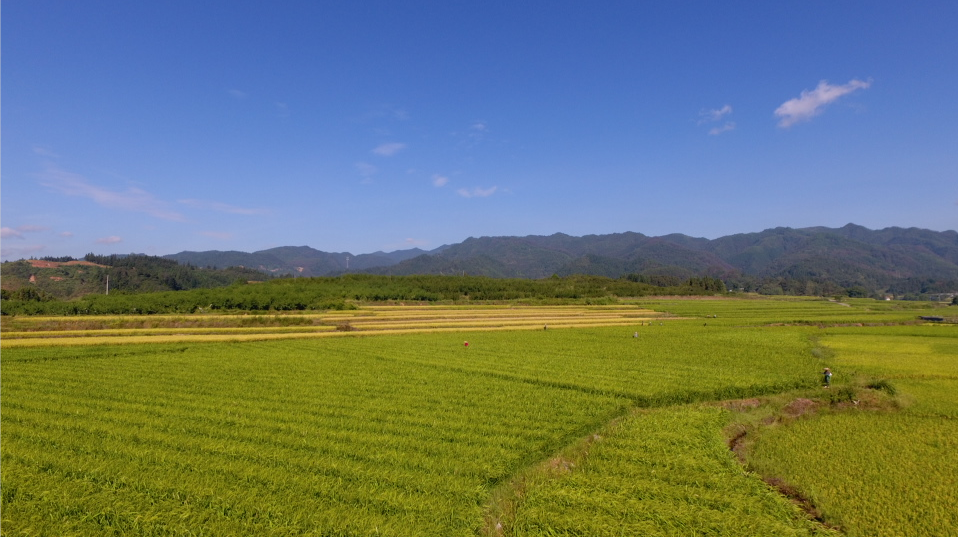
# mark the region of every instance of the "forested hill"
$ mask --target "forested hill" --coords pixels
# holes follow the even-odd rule
[[[32,299],[43,298],[69,299],[96,293],[106,293],[107,289],[114,293],[135,293],[223,287],[239,281],[266,281],[272,277],[258,270],[236,267],[217,269],[195,267],[159,257],[142,255],[104,256],[90,254],[81,260],[69,257],[26,260],[7,262],[1,264],[3,297]]]
[[[775,228],[756,233],[737,234],[711,240],[676,234],[654,237],[632,232],[575,237],[559,233],[547,236],[480,237],[428,251],[417,249],[356,255],[346,252],[328,253],[305,246],[276,248],[250,253],[234,251],[183,252],[159,258],[147,256],[86,256],[86,266],[62,262],[46,268],[35,266],[36,260],[3,263],[3,288],[8,292],[28,287],[63,299],[93,292],[103,292],[108,274],[114,290],[135,292],[190,289],[228,285],[232,282],[267,279],[269,275],[314,277],[358,273],[389,275],[466,275],[505,278],[539,279],[552,276],[592,275],[674,287],[689,278],[706,276],[722,279],[730,288],[769,294],[828,295],[845,292],[871,297],[887,293],[899,296],[958,292],[958,232],[893,227],[875,231],[850,223],[842,228]]]
[[[828,291],[828,286],[814,289],[795,289],[793,282],[817,282],[846,288],[859,286],[871,291],[886,290],[897,293],[915,293],[952,290],[958,283],[958,232],[893,227],[875,231],[850,223],[842,228],[817,227],[797,229],[781,227],[754,233],[735,234],[711,240],[676,234],[654,237],[632,232],[575,237],[559,233],[547,236],[513,236],[472,238],[427,252],[417,249],[375,254],[327,253],[307,247],[284,247],[247,254],[240,252],[183,252],[167,257],[199,266],[226,266],[239,264],[272,273],[305,276],[337,275],[347,272],[401,275],[422,274],[467,274],[497,277],[541,278],[556,275],[588,274],[617,278],[627,275],[679,279],[702,275],[725,278],[732,286],[755,290],[773,280],[781,280],[782,291],[816,295]]]
[[[615,277],[625,274],[664,275],[681,278],[705,274],[736,282],[773,278],[830,282],[846,287],[860,285],[874,290],[912,281],[958,282],[958,234],[954,231],[939,232],[917,229],[890,228],[876,231],[850,224],[841,228],[771,229],[758,233],[738,234],[711,240],[677,234],[655,237],[632,233],[574,237],[562,234],[547,236],[472,238],[434,254],[423,256],[388,267],[376,268],[374,272],[396,274],[453,272],[458,271],[507,277],[541,278],[551,275],[587,274]]]
[[[383,252],[355,255],[347,252],[333,253],[320,251],[307,246],[274,248],[250,253],[235,251],[205,251],[201,252],[185,251],[163,257],[179,262],[195,266],[216,268],[239,266],[252,268],[275,275],[288,275],[308,277],[334,275],[345,272],[359,272],[373,267],[388,266],[428,253],[418,248],[387,253]]]

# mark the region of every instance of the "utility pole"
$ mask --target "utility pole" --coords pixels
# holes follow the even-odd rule
[[[106,280],[106,295],[110,294],[109,293],[109,275],[107,275]]]

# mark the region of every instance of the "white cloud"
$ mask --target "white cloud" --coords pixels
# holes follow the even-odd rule
[[[394,142],[388,142],[380,145],[371,151],[374,153],[381,156],[393,156],[406,147],[406,145],[402,143]]]
[[[721,134],[735,129],[736,123],[730,121],[719,127],[714,127],[709,130],[709,135],[713,135],[713,136]]]
[[[704,110],[700,112],[700,117],[699,124],[718,121],[733,111],[731,105],[726,104],[721,109]]]
[[[803,121],[807,121],[821,113],[825,106],[843,96],[860,89],[866,89],[871,86],[871,81],[863,81],[855,79],[843,85],[832,85],[824,80],[820,81],[817,87],[813,91],[803,90],[800,97],[786,101],[775,110],[774,114],[780,118],[779,127],[786,128]]]
[[[108,236],[110,237],[105,237],[97,239],[95,243],[102,244],[116,244],[122,242],[122,238],[118,236]]]
[[[481,120],[477,120],[470,126],[470,130],[481,132],[486,132],[488,129],[487,123]]]
[[[30,225],[23,225],[16,228],[4,227],[0,228],[0,238],[13,238],[24,239],[24,233],[33,233],[37,232],[48,231],[50,228],[46,226]]]
[[[73,196],[87,198],[104,207],[135,212],[142,212],[161,219],[180,222],[185,221],[185,217],[179,213],[168,209],[166,203],[155,198],[152,194],[139,188],[131,187],[122,193],[88,183],[86,178],[78,174],[68,172],[51,165],[46,170],[39,174],[41,184],[54,191],[67,196]]]
[[[698,125],[702,125],[721,121],[733,112],[733,108],[728,103],[722,107],[717,109],[705,110],[700,111]],[[708,134],[712,136],[716,136],[726,132],[734,130],[736,125],[734,121],[725,120],[723,125],[719,126],[715,126],[709,129]]]
[[[0,238],[6,239],[13,238],[24,239],[22,232],[8,227],[2,227],[0,230]]]
[[[456,191],[460,196],[468,198],[477,197],[487,197],[493,195],[498,189],[497,185],[489,188],[485,189],[477,187],[470,190],[465,188],[461,188]]]
[[[435,187],[440,187],[444,186],[448,183],[449,179],[448,177],[438,174],[434,174],[432,177],[432,182]]]
[[[238,100],[242,100],[248,97],[248,95],[246,92],[236,89],[230,89],[228,91],[231,96]]]
[[[210,201],[205,201],[194,199],[181,199],[178,203],[197,209],[207,211],[213,211],[231,214],[248,215],[259,215],[266,214],[270,212],[264,209],[239,207],[220,202]]]
[[[276,111],[277,116],[283,118],[289,117],[290,113],[289,112],[289,108],[287,104],[282,102],[275,102],[274,104]]]

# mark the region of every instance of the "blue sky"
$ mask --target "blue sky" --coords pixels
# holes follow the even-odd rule
[[[958,5],[953,1],[652,2],[491,2],[173,1],[163,2],[10,0],[2,4],[2,180],[0,190],[2,259],[113,253],[171,254],[186,250],[257,250],[290,245],[357,254],[417,247],[428,249],[478,236],[568,234],[577,236],[632,231],[654,236],[675,233],[710,238],[777,227],[840,226],[850,222],[876,229],[892,226],[955,230],[958,219]]]

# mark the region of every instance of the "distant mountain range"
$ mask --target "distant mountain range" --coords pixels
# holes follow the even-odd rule
[[[630,274],[654,275],[777,278],[828,280],[845,286],[864,285],[871,287],[907,279],[930,279],[940,281],[958,281],[958,232],[891,227],[877,231],[850,224],[840,228],[813,227],[797,229],[780,227],[756,233],[735,234],[711,240],[676,234],[654,237],[632,232],[575,237],[559,233],[548,236],[513,236],[472,238],[429,251],[415,249],[357,255],[324,252],[308,247],[281,247],[250,253],[234,251],[182,252],[164,257],[199,267],[243,266],[276,275],[331,276],[356,272],[399,275],[460,273],[498,277],[537,278],[583,274],[617,277]]]

